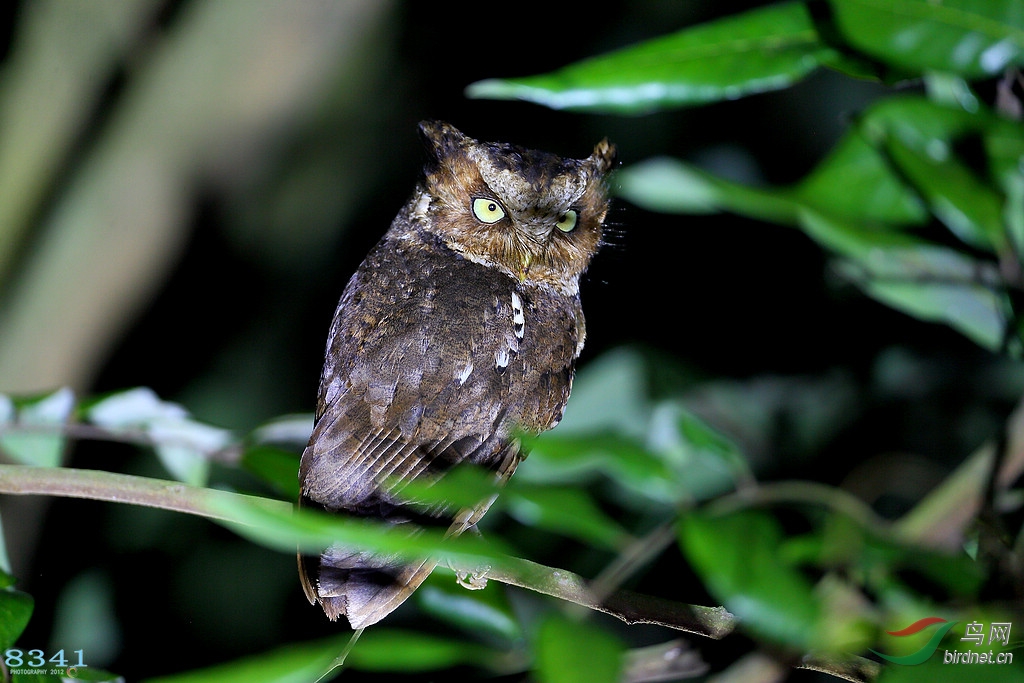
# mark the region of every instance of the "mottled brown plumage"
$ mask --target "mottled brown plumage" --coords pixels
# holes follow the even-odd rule
[[[579,278],[599,246],[607,205],[604,179],[613,162],[614,148],[603,140],[586,160],[565,159],[503,143],[478,143],[444,122],[426,122],[419,125],[430,154],[424,180],[346,286],[331,327],[312,436],[301,460],[302,505],[402,523],[413,517],[394,495],[402,483],[419,477],[438,478],[456,464],[472,463],[493,471],[501,482],[509,478],[523,456],[516,432],[540,433],[558,424],[570,392],[575,364],[586,335],[578,291]],[[377,622],[404,601],[433,569],[433,562],[406,564],[334,546],[317,558],[300,557],[300,575],[309,602],[319,602],[332,620],[344,614],[355,629]],[[435,512],[452,533],[461,533],[485,514],[487,503],[473,510]]]

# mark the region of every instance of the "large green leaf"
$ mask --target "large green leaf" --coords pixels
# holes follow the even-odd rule
[[[264,683],[309,683],[325,672],[337,656],[344,648],[350,636],[346,635],[308,643],[292,644],[280,647],[270,652],[241,659],[204,669],[150,679],[145,683],[239,683],[257,681]]]
[[[806,207],[852,220],[873,224],[922,224],[929,216],[918,197],[896,173],[882,151],[866,139],[859,126],[852,127],[823,161],[793,188],[793,198]]]
[[[298,546],[306,552],[317,552],[333,544],[340,544],[412,560],[430,557],[444,558],[458,566],[501,566],[511,558],[500,543],[468,535],[446,538],[443,530],[419,528],[411,524],[392,524],[304,509],[280,511],[235,498],[210,498],[210,508],[224,518],[216,520],[244,537],[277,550],[292,553]]]
[[[857,48],[879,59],[901,67],[917,71],[935,70],[952,72],[971,78],[994,75],[1015,64],[1024,64],[1024,11],[1019,0],[829,0],[837,26],[843,37]]]
[[[535,647],[535,673],[540,683],[616,683],[621,679],[623,647],[611,634],[588,622],[571,621],[560,614],[552,614],[542,623],[538,632]]]
[[[504,508],[521,523],[577,538],[587,543],[613,550],[620,549],[631,540],[623,528],[600,509],[586,491],[580,488],[524,484],[522,479],[516,479],[503,491],[492,473],[474,466],[459,466],[435,482],[412,481],[402,487],[400,496],[428,508],[440,505],[456,509],[473,507],[501,492],[495,507]],[[580,456],[586,458],[588,453],[581,451]]]
[[[440,505],[456,508],[465,508],[474,507],[494,496],[502,489],[493,472],[477,466],[466,464],[454,468],[439,479],[433,481],[422,478],[400,483],[399,495],[405,500],[429,508]]]
[[[873,107],[863,118],[861,127],[867,139],[887,156],[899,172],[927,202],[933,214],[949,227],[952,232],[969,245],[1001,253],[1007,245],[1007,226],[1004,222],[1005,202],[1003,194],[1010,194],[1020,185],[1022,176],[1021,160],[1024,156],[1024,131],[1021,127],[994,115],[986,109],[971,111],[930,101],[921,97],[906,96],[891,98]],[[975,148],[974,165],[985,164],[978,172],[958,153],[958,148],[967,145]]]
[[[835,59],[834,51],[822,45],[804,3],[788,2],[721,19],[565,67],[552,73],[523,78],[481,81],[468,86],[468,97],[529,100],[552,108],[636,114],[671,107],[702,104],[786,87],[801,79],[824,62]]]
[[[695,512],[685,516],[679,521],[678,531],[682,549],[710,593],[741,621],[751,631],[767,639],[800,650],[806,650],[819,645],[818,639],[821,611],[810,584],[795,568],[779,560],[779,551],[782,541],[782,533],[776,521],[766,513],[746,511],[719,516]]]
[[[923,240],[902,232],[879,229],[873,224],[843,219],[828,213],[805,209],[798,212],[799,226],[805,233],[825,248],[840,256],[852,259],[859,263],[873,258],[881,250],[906,249],[929,244]]]

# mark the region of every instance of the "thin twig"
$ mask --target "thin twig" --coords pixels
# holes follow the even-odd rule
[[[610,564],[590,583],[590,589],[597,599],[602,599],[611,594],[637,570],[649,562],[675,541],[676,536],[674,523],[664,522],[642,537],[634,540],[621,552],[617,554]]]
[[[774,483],[762,484],[721,497],[708,506],[708,511],[716,513],[725,513],[754,506],[781,503],[797,503],[817,505],[847,516],[864,528],[883,534],[888,533],[892,526],[879,516],[861,499],[846,491],[810,481],[782,481]]]

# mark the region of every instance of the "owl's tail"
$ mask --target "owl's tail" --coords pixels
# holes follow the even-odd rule
[[[326,614],[333,621],[344,614],[353,629],[360,629],[378,622],[402,604],[422,583],[437,565],[433,559],[406,565],[361,552],[352,552],[340,547],[331,547],[319,557],[319,571],[313,585],[311,573],[315,570],[317,558],[300,557],[300,571],[305,575],[303,583],[307,598],[313,603],[320,603]]]

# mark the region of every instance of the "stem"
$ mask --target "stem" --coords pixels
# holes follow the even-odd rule
[[[117,502],[168,510],[226,521],[243,522],[223,513],[215,503],[219,500],[243,501],[277,512],[290,510],[292,506],[288,502],[212,489],[194,487],[177,482],[100,471],[69,468],[46,468],[15,465],[0,465],[0,494],[27,495],[46,495]]]
[[[0,465],[0,494],[25,495],[46,495],[117,502],[175,511],[238,524],[249,524],[229,511],[240,502],[278,513],[290,512],[294,507],[289,502],[212,489],[200,488],[170,481],[101,471],[66,468],[45,468],[15,465]],[[568,571],[550,567],[519,558],[510,558],[502,567],[489,569],[483,573],[487,578],[547,595],[611,615],[628,624],[653,624],[719,640],[736,629],[737,619],[724,608],[691,605],[623,590],[616,591],[604,598],[596,597],[583,577]],[[870,675],[862,676],[865,660],[855,657],[852,662],[824,662],[813,658],[802,663],[803,667],[827,672],[848,680],[870,680]]]
[[[271,512],[284,513],[293,509],[288,502],[211,489],[195,487],[176,482],[100,471],[65,468],[44,468],[14,465],[0,465],[0,494],[61,496],[131,504],[185,513],[240,524],[250,524],[230,512],[240,502],[259,506]],[[497,581],[548,595],[612,615],[629,624],[644,623],[655,624],[716,639],[723,637],[735,628],[735,618],[723,608],[695,606],[625,591],[616,592],[602,600],[595,597],[583,577],[565,570],[549,567],[518,558],[509,558],[505,567],[487,570],[486,576]]]
[[[652,624],[720,640],[736,628],[736,618],[724,608],[692,605],[624,590],[617,591],[602,600],[596,597],[583,577],[565,570],[549,567],[519,558],[512,558],[504,567],[488,569],[482,573],[487,578],[547,595],[611,615],[628,624]]]

